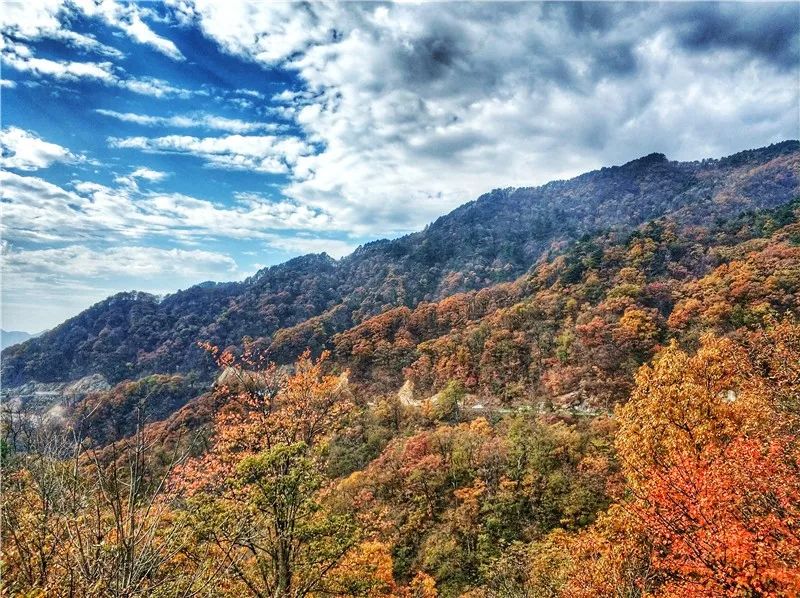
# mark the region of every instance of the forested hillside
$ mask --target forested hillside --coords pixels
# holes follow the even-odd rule
[[[704,331],[729,334],[743,327],[762,324],[771,317],[800,310],[796,292],[800,283],[800,234],[795,213],[799,204],[795,201],[772,211],[746,214],[705,227],[683,227],[670,217],[652,221],[627,234],[614,231],[583,237],[564,250],[550,252],[531,273],[516,281],[450,297],[440,302],[392,309],[332,338],[325,346],[351,373],[351,378],[381,392],[410,380],[420,396],[429,396],[456,381],[479,402],[499,404],[533,400],[561,401],[561,406],[585,402],[606,407],[628,394],[634,371],[672,338],[695,344]]]
[[[673,162],[656,153],[628,163],[535,188],[495,190],[437,220],[423,231],[394,240],[369,243],[338,262],[324,255],[309,255],[261,271],[243,283],[207,283],[161,298],[137,292],[116,294],[41,336],[3,352],[2,381],[5,388],[28,382],[63,382],[101,373],[111,384],[148,374],[210,372],[208,363],[196,344],[199,339],[221,346],[237,345],[247,335],[263,346],[275,345],[275,358],[288,363],[301,349],[395,307],[415,308],[421,301],[435,301],[460,292],[480,289],[521,276],[546,253],[582,237],[610,229],[626,232],[649,220],[668,215],[680,226],[707,224],[748,210],[780,206],[798,194],[800,150],[795,140],[744,152],[723,159],[686,163]],[[280,331],[297,326],[289,335]]]
[[[162,299],[131,293],[106,300],[43,337],[3,353],[5,375],[12,381],[28,381],[39,363],[50,381],[101,372],[114,386],[55,404],[7,400],[2,414],[3,530],[2,591],[10,595],[436,598],[552,598],[792,597],[800,595],[800,206],[798,143],[790,142],[721,160],[679,165],[657,155],[536,189],[498,191],[456,210],[416,235],[369,245],[338,262],[322,255],[299,258],[239,283],[201,285]]]

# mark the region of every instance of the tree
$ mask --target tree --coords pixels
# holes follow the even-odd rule
[[[556,596],[566,598],[637,598],[651,595],[657,577],[651,565],[651,546],[641,523],[635,519],[620,505],[612,505],[593,525],[574,534],[570,534],[560,529],[553,531],[541,541],[528,546],[529,559],[525,579],[526,596]]]
[[[715,456],[682,454],[680,464],[655,474],[642,500],[632,503],[632,512],[645,526],[654,544],[653,559],[655,567],[667,574],[668,582],[662,592],[664,596],[791,596],[800,594],[800,571],[796,566],[800,559],[800,455],[793,440],[780,439],[763,446],[756,440],[740,438],[727,445],[722,453]]]
[[[200,540],[213,546],[245,590],[255,596],[301,597],[323,589],[331,573],[357,541],[356,531],[348,516],[331,512],[323,506],[325,447],[351,407],[345,376],[324,375],[323,370],[328,353],[313,361],[308,350],[298,359],[291,373],[286,373],[247,350],[241,358],[214,350],[223,371],[216,392],[224,395],[226,405],[215,419],[213,444],[207,454],[188,463],[176,478],[176,488],[186,490],[192,498],[193,519]]]
[[[754,365],[753,351],[730,340],[705,336],[696,355],[689,356],[672,343],[650,366],[644,366],[637,376],[637,385],[630,402],[618,411],[620,422],[617,446],[633,497],[627,508],[642,524],[653,545],[652,564],[666,579],[661,596],[791,596],[800,593],[800,492],[800,455],[795,428],[785,426],[783,399],[799,392],[796,364],[800,356],[784,325],[777,334],[767,332],[760,335],[779,339],[780,358]]]
[[[179,565],[180,555],[186,547],[186,527],[175,520],[164,491],[166,478],[182,457],[177,450],[170,454],[161,452],[159,439],[148,434],[141,419],[136,426],[134,435],[105,447],[95,447],[82,438],[78,430],[64,426],[62,421],[39,417],[29,413],[5,412],[4,417],[5,446],[2,523],[3,535],[3,588],[15,594],[76,595],[148,596],[158,593],[191,595],[211,579],[209,572],[201,567],[189,576]]]

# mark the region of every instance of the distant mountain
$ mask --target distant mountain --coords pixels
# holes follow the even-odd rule
[[[682,226],[701,226],[751,210],[778,207],[800,196],[800,142],[788,141],[722,158],[691,162],[672,162],[662,154],[652,154],[620,166],[600,169],[566,181],[555,181],[539,187],[494,190],[436,220],[424,230],[397,239],[371,242],[338,261],[324,254],[304,256],[264,270],[242,282],[198,285],[162,298],[139,292],[121,293],[104,300],[42,336],[2,351],[2,385],[15,386],[31,381],[62,382],[100,373],[111,383],[155,373],[211,372],[210,360],[195,344],[204,339],[221,346],[237,345],[245,335],[272,349],[274,358],[286,362],[305,346],[319,347],[329,338],[393,307],[410,306],[512,280],[529,270],[550,248],[610,229],[630,231],[645,222],[667,215]]]
[[[35,335],[22,331],[7,331],[3,329],[0,329],[0,348],[2,349],[25,341],[35,336]]]

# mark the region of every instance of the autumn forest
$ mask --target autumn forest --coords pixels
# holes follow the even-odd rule
[[[342,261],[314,255],[265,271],[243,283],[199,286],[162,299],[136,293],[112,297],[46,334],[3,351],[2,587],[5,596],[471,597],[791,597],[800,595],[800,156],[797,141],[721,159],[681,165],[658,155],[536,189],[496,191],[444,217],[421,233],[364,247]]]

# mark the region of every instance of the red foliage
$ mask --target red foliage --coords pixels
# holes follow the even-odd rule
[[[680,464],[663,471],[653,471],[643,501],[635,503],[634,512],[644,523],[655,544],[654,565],[667,574],[669,581],[664,591],[665,595],[706,597],[721,596],[797,596],[800,592],[800,455],[795,438],[775,440],[765,447],[758,441],[742,438],[727,446],[723,454],[708,458],[687,453],[676,459]]]

